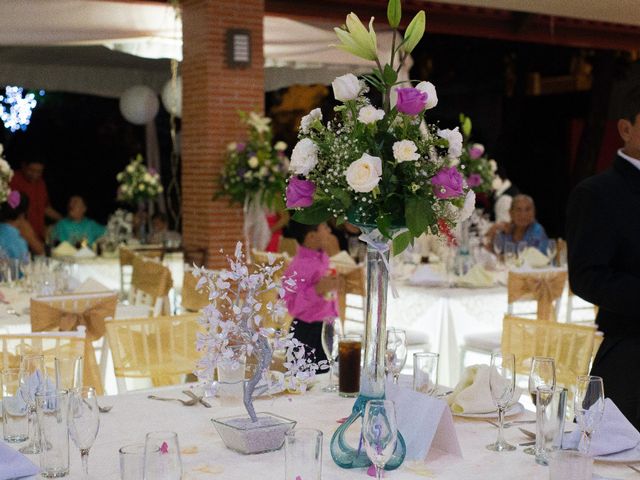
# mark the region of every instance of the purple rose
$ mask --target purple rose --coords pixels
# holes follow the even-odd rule
[[[475,173],[472,173],[467,179],[467,183],[469,187],[473,188],[479,186],[482,182],[482,178],[479,174]]]
[[[428,96],[426,92],[423,92],[415,88],[409,87],[407,88],[400,88],[396,89],[397,97],[396,107],[399,112],[409,115],[417,115],[425,108]]]
[[[471,159],[479,159],[484,153],[484,147],[482,144],[474,143],[469,149],[469,155]]]
[[[242,142],[238,142],[236,145],[236,151],[238,152],[242,152],[244,151],[246,147],[245,143]]]
[[[19,191],[15,190],[12,190],[8,195],[7,201],[10,207],[13,209],[17,208],[20,204],[21,198]]]
[[[431,183],[435,186],[434,191],[436,197],[440,199],[444,199],[457,197],[463,195],[463,187],[464,181],[463,176],[459,173],[455,167],[442,168],[432,179]]]
[[[313,198],[316,188],[315,184],[308,180],[301,179],[297,177],[292,177],[290,180],[286,190],[286,204],[287,208],[303,207],[307,207],[311,206],[313,202]]]

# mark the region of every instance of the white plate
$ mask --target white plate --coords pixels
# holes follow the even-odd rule
[[[498,414],[497,410],[492,412],[484,413],[451,413],[456,416],[467,418],[498,418]],[[510,407],[505,413],[505,417],[513,416],[522,413],[524,410],[524,406],[518,402]]]
[[[599,462],[616,463],[629,463],[640,462],[640,445],[638,445],[634,448],[630,449],[620,452],[608,455],[600,456],[595,457],[594,460]]]

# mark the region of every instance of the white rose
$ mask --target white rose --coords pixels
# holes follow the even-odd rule
[[[494,159],[490,159],[489,162],[488,162],[492,172],[495,173],[497,170],[497,163]]]
[[[144,191],[146,187],[145,186],[144,184],[140,184],[138,188],[139,191]]]
[[[350,73],[345,75],[338,77],[332,82],[332,86],[336,100],[343,102],[356,99],[360,93],[361,87],[360,82],[356,76]]]
[[[351,163],[347,169],[345,174],[347,182],[351,188],[358,192],[364,193],[372,191],[379,183],[382,173],[382,165],[381,158],[372,156],[364,152],[361,158]]]
[[[291,157],[291,161],[288,169],[296,174],[306,175],[314,168],[318,160],[318,147],[311,139],[305,138],[297,143],[293,150]]]
[[[420,156],[417,152],[417,147],[413,141],[407,140],[401,140],[403,141],[398,141],[393,144],[393,156],[398,162],[413,161],[419,160]]]
[[[286,150],[287,146],[287,144],[283,141],[279,141],[274,145],[274,149],[277,151],[282,151]]]
[[[259,171],[259,173],[261,177],[265,177],[268,175],[269,171],[269,169],[265,166],[263,166]]]
[[[430,109],[435,107],[438,103],[438,99],[436,89],[434,85],[430,82],[423,81],[418,84],[415,88],[427,94],[427,100],[426,104],[425,109]]]
[[[249,167],[253,169],[257,168],[259,163],[258,158],[255,156],[253,156],[249,158],[248,163]]]
[[[143,180],[149,183],[152,183],[154,179],[153,178],[149,173],[145,173],[143,178],[145,179]]]
[[[375,107],[369,105],[364,107],[359,110],[358,119],[361,123],[370,124],[375,122],[384,118],[385,114],[384,110],[380,109],[376,109]]]
[[[129,173],[133,173],[134,171],[134,167],[133,165],[129,165],[126,167],[126,171]]]
[[[453,158],[461,156],[462,150],[463,138],[461,133],[459,131],[458,126],[452,130],[448,129],[438,130],[438,135],[442,138],[446,139],[449,145],[448,150],[448,156]]]
[[[227,145],[227,150],[230,151],[235,151],[237,149],[237,145],[236,142],[232,142]]]
[[[300,128],[303,134],[308,134],[311,126],[316,120],[322,121],[322,113],[320,108],[315,108],[308,114],[302,117],[301,121]]]
[[[471,216],[475,209],[475,204],[476,196],[473,190],[470,189],[467,194],[465,198],[464,204],[462,208],[458,214],[458,221],[461,222],[467,220]]]

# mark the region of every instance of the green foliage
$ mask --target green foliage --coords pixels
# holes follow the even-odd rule
[[[152,200],[156,199],[163,189],[158,172],[148,170],[144,162],[142,155],[138,154],[123,171],[118,173],[116,177],[119,183],[118,194],[118,199],[132,204],[136,204],[141,201]]]

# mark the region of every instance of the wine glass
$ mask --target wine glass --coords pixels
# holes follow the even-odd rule
[[[359,258],[359,254],[361,247],[361,242],[358,237],[354,237],[352,236],[348,238],[348,246],[349,254],[358,264]]]
[[[40,453],[40,433],[35,415],[36,407],[35,400],[35,396],[39,389],[46,384],[46,374],[44,360],[44,356],[39,354],[21,356],[19,377],[20,391],[20,395],[27,405],[28,418],[29,444],[21,448],[19,451],[26,454],[35,454]]]
[[[55,357],[55,382],[57,390],[71,390],[77,388],[82,387],[83,371],[83,357],[81,356],[76,357],[72,356],[70,357]]]
[[[393,384],[398,384],[399,376],[406,362],[407,354],[406,331],[401,329],[393,328],[387,329],[386,350],[385,361],[387,371],[393,375]]]
[[[603,381],[601,377],[584,375],[577,378],[576,392],[574,399],[574,411],[576,416],[576,420],[582,433],[579,449],[584,455],[588,454],[589,449],[593,432],[598,428],[604,412],[604,394]]]
[[[504,250],[503,255],[505,264],[508,268],[512,268],[517,266],[516,245],[512,242],[505,241],[504,244]]]
[[[516,447],[506,442],[503,435],[505,410],[511,401],[515,390],[515,355],[508,353],[494,353],[491,358],[490,375],[490,390],[493,401],[498,410],[499,426],[497,441],[485,447],[492,451],[514,451]]]
[[[338,357],[338,340],[342,333],[341,324],[341,320],[338,318],[332,322],[324,321],[322,326],[321,339],[322,348],[327,358],[329,365],[329,384],[322,389],[323,392],[338,392],[338,387],[334,380],[336,361]]]
[[[551,266],[554,266],[557,253],[557,244],[556,240],[552,239],[549,239],[547,245],[547,256],[549,257]]]
[[[362,432],[367,455],[375,466],[376,470],[376,479],[381,480],[384,467],[391,457],[395,449],[397,440],[397,427],[394,402],[389,400],[370,400],[366,406],[364,414]]]
[[[80,387],[70,391],[71,395],[70,399],[69,416],[68,420],[69,424],[69,433],[76,446],[80,449],[84,479],[89,479],[88,466],[88,455],[98,433],[100,423],[99,416],[99,410],[97,402],[96,393],[93,387]]]
[[[496,233],[496,234],[493,239],[492,245],[494,253],[498,258],[503,253],[504,243],[504,239],[500,233]]]
[[[529,244],[525,241],[521,241],[519,242],[518,242],[516,247],[517,251],[518,264],[521,265],[525,264],[524,263],[524,259],[522,257],[522,256],[527,249]]]
[[[146,435],[145,446],[144,473],[144,480],[180,480],[182,477],[182,467],[177,432],[159,431],[157,432],[151,432]]]
[[[543,357],[534,357],[532,362],[528,385],[528,389],[534,405],[537,403],[538,389],[540,387],[553,391],[556,385],[556,380],[555,363],[553,358]],[[537,453],[535,446],[524,449],[524,453],[536,455]],[[543,421],[544,415],[541,416],[543,417],[538,419],[539,422]],[[542,425],[540,427],[542,430]]]

